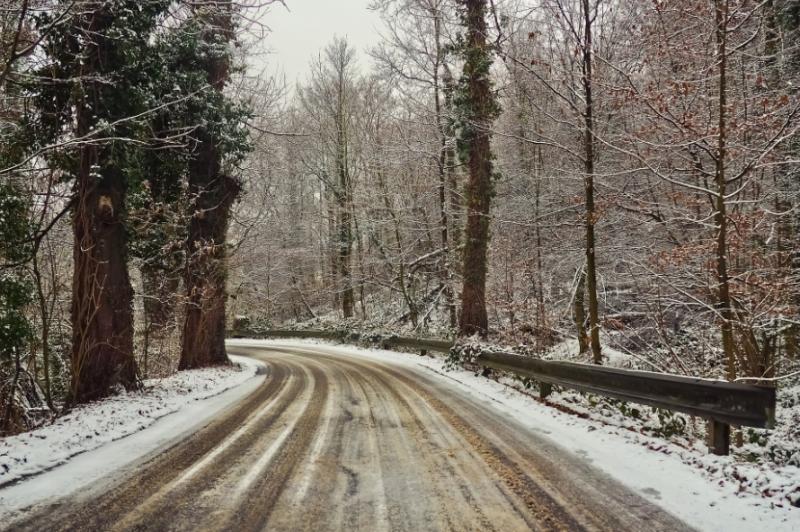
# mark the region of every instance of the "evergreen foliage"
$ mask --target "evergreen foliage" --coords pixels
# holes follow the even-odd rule
[[[121,171],[129,185],[140,184],[142,174],[137,171],[141,157],[141,147],[151,140],[149,117],[154,109],[163,105],[152,89],[163,74],[163,67],[153,57],[153,46],[149,37],[171,3],[171,0],[111,0],[100,3],[96,16],[101,19],[98,37],[107,43],[97,69],[88,80],[83,76],[87,36],[80,26],[66,21],[55,25],[55,29],[48,32],[43,45],[47,54],[45,64],[28,82],[37,112],[31,125],[38,149],[64,140],[64,131],[71,127],[78,111],[75,104],[80,94],[85,96],[87,82],[92,82],[92,99],[87,101],[90,132],[87,139],[76,138],[68,141],[65,148],[45,152],[51,164],[62,170],[65,181],[76,177],[80,144],[86,140],[100,147],[99,164],[92,172],[99,181]],[[50,27],[59,11],[43,11],[36,21],[40,29]]]
[[[0,185],[0,241],[4,243],[0,250],[0,314],[0,365],[10,365],[15,363],[17,359],[26,349],[32,333],[31,325],[25,311],[27,305],[31,302],[32,290],[31,282],[25,267],[25,262],[29,256],[31,249],[28,209],[28,201],[20,188],[4,178]],[[5,163],[0,156],[0,167]]]
[[[239,166],[252,148],[246,124],[252,114],[247,104],[235,100],[221,92],[212,90],[208,84],[205,63],[209,58],[229,51],[220,45],[210,45],[202,40],[199,22],[193,18],[180,26],[160,33],[147,60],[157,74],[149,85],[150,109],[158,109],[149,114],[148,129],[153,136],[146,147],[137,150],[137,159],[130,169],[131,174],[136,175],[131,192],[131,206],[136,212],[133,228],[132,255],[164,271],[178,271],[187,259],[181,244],[186,238],[186,214],[188,173],[199,136],[206,135],[219,140],[219,148],[224,158],[224,166],[232,170]]]

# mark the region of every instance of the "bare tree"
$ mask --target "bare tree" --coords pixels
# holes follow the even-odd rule
[[[453,6],[451,0],[384,0],[373,3],[373,9],[380,9],[387,31],[386,39],[372,53],[389,79],[398,79],[405,82],[399,89],[405,97],[420,107],[420,120],[435,127],[435,142],[429,149],[436,173],[441,247],[446,250],[441,270],[444,300],[449,312],[450,327],[455,328],[457,324],[457,311],[453,284],[455,272],[451,259],[460,260],[454,252],[458,249],[458,215],[460,196],[455,150],[455,133],[453,129],[452,97],[453,83],[451,71],[452,58],[448,58],[448,50],[452,45],[450,31],[454,23],[450,20]]]
[[[322,151],[315,154],[307,163],[308,168],[324,185],[330,200],[329,210],[332,233],[332,258],[336,286],[335,295],[345,319],[353,317],[355,306],[352,257],[354,240],[353,201],[353,135],[352,128],[356,103],[355,53],[346,40],[337,38],[312,65],[312,75],[307,86],[302,87],[300,97],[304,110],[313,121],[316,137],[321,144]]]

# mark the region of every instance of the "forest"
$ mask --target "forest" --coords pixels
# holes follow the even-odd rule
[[[332,328],[438,337],[511,346],[531,356],[552,357],[554,352],[581,362],[611,364],[620,352],[637,369],[747,382],[797,384],[800,367],[800,40],[800,4],[795,0],[376,0],[369,6],[381,19],[379,43],[360,51],[342,34],[308,60],[307,75],[295,83],[277,72],[252,68],[254,41],[269,30],[270,14],[300,0],[0,0],[0,435],[30,430],[64,409],[139,386],[142,379],[227,363],[225,333],[235,328]]]

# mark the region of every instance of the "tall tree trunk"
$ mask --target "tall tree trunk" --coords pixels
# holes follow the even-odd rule
[[[190,180],[190,192],[197,195],[195,214],[190,223],[188,237],[188,258],[185,276],[185,283],[187,291],[185,317],[182,338],[182,348],[179,370],[230,363],[225,350],[227,282],[226,235],[229,223],[230,210],[240,190],[237,180],[218,174],[215,179],[208,175],[212,173],[213,163],[201,155],[194,166],[193,175],[202,174],[202,168],[197,168],[201,161],[209,162],[208,171],[198,179]]]
[[[579,355],[587,352],[589,348],[589,340],[585,326],[586,319],[585,304],[585,285],[586,275],[585,270],[582,266],[578,274],[576,288],[574,293],[573,312],[573,316],[576,328],[579,346]]]
[[[490,55],[487,43],[486,0],[465,0],[467,32],[467,59],[464,66],[464,75],[467,81],[468,99],[471,108],[470,119],[472,123],[466,126],[470,129],[467,141],[469,176],[466,189],[467,215],[463,268],[462,309],[459,331],[462,336],[477,334],[485,337],[488,332],[488,318],[486,306],[486,291],[487,259],[489,239],[489,216],[493,190],[491,153],[489,128],[495,111],[489,76]]]
[[[338,309],[341,303],[339,271],[339,231],[338,226],[339,222],[338,207],[339,203],[335,186],[325,186],[324,189],[327,218],[326,220],[329,244],[325,250],[326,259],[322,269],[323,272],[328,271],[327,279],[332,289],[332,308]]]
[[[127,267],[127,236],[123,221],[125,206],[126,184],[121,172],[105,167],[102,176],[96,176],[96,168],[100,167],[100,146],[87,143],[81,146],[75,186],[75,202],[73,222],[74,244],[74,268],[72,290],[72,337],[70,402],[77,403],[89,401],[105,396],[118,384],[132,390],[137,384],[136,365],[133,353],[133,293]],[[88,136],[94,126],[92,110],[101,104],[98,85],[102,83],[96,73],[112,43],[105,38],[102,31],[109,23],[108,16],[99,9],[82,16],[81,32],[87,36],[79,76],[81,83],[76,102],[77,124],[76,137]]]
[[[597,291],[596,256],[596,243],[595,232],[596,214],[594,200],[594,167],[595,151],[593,107],[592,91],[593,87],[592,60],[592,27],[593,19],[590,12],[590,0],[583,0],[584,30],[583,55],[583,81],[585,97],[585,111],[584,115],[585,127],[584,138],[586,222],[586,286],[588,291],[589,307],[589,332],[593,363],[602,364],[601,348],[599,333],[599,315]]]
[[[351,212],[346,206],[347,200],[343,199],[340,205],[339,212],[339,233],[338,266],[340,281],[342,283],[341,294],[341,301],[343,318],[352,318],[354,314],[355,297],[352,282],[352,223]]]
[[[795,214],[785,214],[779,217],[776,246],[779,253],[779,267],[787,269],[791,278],[800,279],[800,248],[797,241],[797,231],[800,226],[796,209],[792,209],[791,195],[786,192],[797,186],[797,171],[777,172],[773,181],[777,190],[783,190],[784,194],[776,194],[774,202],[774,212]],[[766,5],[764,47],[765,65],[770,78],[769,86],[775,86],[780,83],[785,83],[784,76],[797,76],[796,65],[787,67],[779,60],[781,52],[780,47],[783,33],[796,33],[798,20],[794,17],[781,17],[781,8],[772,0],[767,0]],[[781,327],[783,340],[783,349],[787,358],[796,359],[800,345],[800,325],[783,323]],[[796,156],[800,142],[795,139],[786,146],[786,158]],[[793,303],[800,308],[800,289],[795,289]],[[769,367],[771,373],[779,369],[774,364]],[[776,357],[776,361],[782,358]]]
[[[728,266],[727,233],[726,190],[727,122],[726,118],[727,64],[727,32],[728,4],[727,0],[715,0],[716,39],[719,74],[718,117],[718,141],[716,159],[715,177],[717,192],[715,199],[714,219],[717,230],[716,243],[716,273],[718,288],[718,300],[721,322],[720,327],[724,354],[727,362],[727,378],[733,381],[736,377],[736,360],[733,324],[734,315],[732,304]]]
[[[230,363],[225,348],[227,263],[226,258],[227,233],[231,208],[241,189],[237,180],[222,173],[219,139],[205,130],[199,130],[199,140],[194,159],[190,162],[189,193],[194,200],[194,207],[188,231],[185,282],[187,293],[186,309],[182,340],[182,350],[179,369],[185,369]],[[233,37],[231,3],[227,1],[199,8],[197,14],[204,19],[204,41],[210,44],[220,41],[230,42]],[[229,79],[230,59],[225,53],[210,57],[206,63],[209,84],[217,91],[222,92]]]
[[[442,93],[443,89],[440,74],[441,67],[448,68],[444,64],[444,51],[441,41],[441,13],[437,7],[433,7],[435,51],[434,80],[434,99],[437,130],[440,136],[440,149],[437,159],[439,207],[440,213],[440,235],[442,248],[448,250],[444,253],[441,271],[444,303],[448,311],[450,327],[454,329],[457,325],[457,313],[452,282],[452,274],[450,262],[450,249],[448,207],[448,164],[452,161],[448,161],[450,139],[443,108]]]
[[[344,70],[340,68],[338,81],[337,100],[336,132],[337,150],[336,167],[338,183],[338,188],[336,196],[338,204],[338,271],[341,284],[342,282],[341,296],[342,312],[345,319],[353,317],[355,300],[352,282],[352,249],[353,235],[351,207],[352,203],[350,179],[348,164],[348,134],[345,115],[344,93],[345,89]]]
[[[42,327],[40,339],[43,364],[43,387],[47,404],[52,409],[53,405],[51,389],[50,368],[51,363],[50,356],[50,345],[49,336],[50,332],[51,316],[48,306],[48,302],[45,296],[42,277],[39,267],[39,260],[38,253],[32,254],[32,271],[35,283],[37,295],[37,300]]]
[[[541,215],[541,190],[542,174],[544,166],[541,146],[538,146],[535,151],[535,159],[534,163],[535,173],[535,229],[536,251],[536,276],[537,282],[536,295],[537,309],[536,313],[537,317],[537,340],[542,348],[543,341],[549,334],[547,319],[544,302],[544,279],[542,253],[542,241],[540,217]]]
[[[449,192],[448,197],[448,205],[450,229],[449,236],[453,252],[460,248],[462,239],[461,230],[462,220],[459,214],[461,209],[461,200],[457,169],[457,159],[455,147],[455,131],[452,123],[454,82],[449,68],[446,63],[443,77],[444,91],[444,111],[447,115],[444,122],[445,136],[449,141],[445,147],[445,168]],[[461,261],[452,261],[451,266],[452,273],[457,273]]]
[[[356,248],[358,271],[358,299],[361,310],[361,319],[366,322],[367,316],[365,286],[364,280],[366,277],[366,270],[364,257],[365,251],[357,217],[354,210],[352,217],[353,222],[354,238]]]

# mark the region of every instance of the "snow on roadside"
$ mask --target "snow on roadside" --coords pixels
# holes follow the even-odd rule
[[[515,419],[534,431],[551,439],[557,444],[621,482],[644,498],[660,506],[700,530],[750,531],[759,529],[773,532],[800,530],[800,510],[784,502],[781,507],[769,491],[776,490],[785,496],[800,490],[800,468],[760,469],[753,465],[738,463],[734,457],[719,457],[706,454],[702,446],[685,448],[661,438],[644,435],[628,427],[610,424],[593,416],[589,418],[561,411],[498,381],[487,379],[465,370],[446,370],[444,358],[431,358],[400,352],[344,346],[313,340],[238,340],[235,345],[281,345],[297,347],[325,346],[326,350],[349,356],[355,355],[428,370],[451,383],[461,391]],[[730,482],[728,474],[732,468],[743,482]],[[570,408],[575,412],[585,415],[579,408]]]
[[[51,469],[66,462],[75,455],[96,449],[109,443],[149,427],[162,417],[185,408],[188,404],[218,395],[253,378],[261,364],[251,359],[240,357],[231,357],[236,363],[232,366],[183,371],[166,378],[146,380],[142,390],[118,395],[76,408],[66,415],[56,419],[53,423],[23,434],[0,439],[0,488],[9,484]]]

